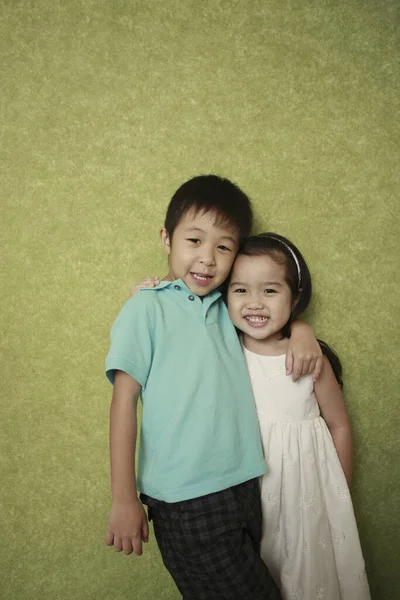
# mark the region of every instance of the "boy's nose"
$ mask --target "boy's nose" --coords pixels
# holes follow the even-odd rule
[[[211,253],[209,254],[203,254],[203,255],[200,259],[200,263],[204,264],[206,266],[215,266],[215,258],[213,254]]]

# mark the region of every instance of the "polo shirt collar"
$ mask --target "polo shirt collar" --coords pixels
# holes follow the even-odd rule
[[[178,279],[173,281],[166,281],[162,280],[158,285],[152,288],[142,288],[141,291],[157,291],[161,290],[165,288],[169,288],[176,293],[182,293],[182,290],[186,294],[193,296],[196,298],[201,298],[191,291],[181,279]],[[203,304],[210,306],[219,298],[221,297],[221,293],[219,289],[216,289],[211,292],[203,297]]]

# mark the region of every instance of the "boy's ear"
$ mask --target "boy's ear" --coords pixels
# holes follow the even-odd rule
[[[165,252],[169,255],[171,250],[170,238],[168,233],[166,229],[161,227],[160,232],[160,239]]]

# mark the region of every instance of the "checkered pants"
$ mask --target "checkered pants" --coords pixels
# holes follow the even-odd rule
[[[141,499],[148,507],[149,519],[153,521],[155,534],[164,563],[185,600],[280,600],[281,596],[260,556],[261,524],[261,510],[259,484],[257,478],[231,488],[202,497],[175,503],[165,503],[142,494]]]

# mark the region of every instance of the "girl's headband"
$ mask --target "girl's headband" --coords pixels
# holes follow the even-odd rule
[[[285,246],[292,256],[295,262],[297,268],[298,278],[298,288],[300,291],[301,275],[301,270],[299,262],[297,257],[295,253],[291,247],[281,239],[268,235],[267,238],[274,240],[280,243]]]

